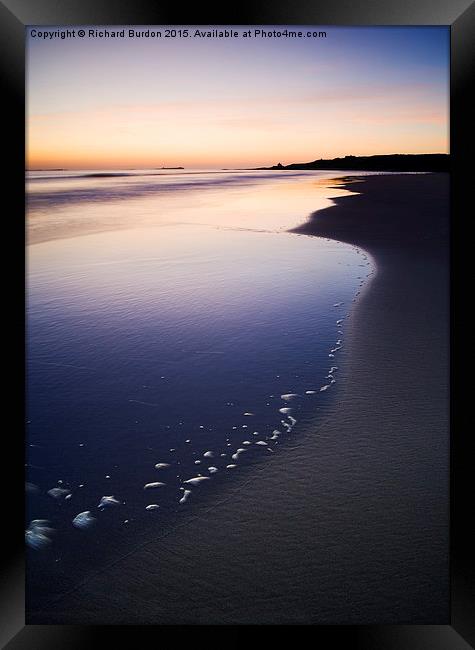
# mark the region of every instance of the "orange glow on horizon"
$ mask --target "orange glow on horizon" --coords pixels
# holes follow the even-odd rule
[[[27,86],[26,159],[28,168],[135,168],[173,166],[208,168],[255,167],[294,163],[345,156],[403,153],[449,153],[449,81],[448,34],[447,28],[331,28],[331,36],[324,42],[237,39],[231,43],[214,40],[150,41],[85,39],[81,41],[28,39]]]

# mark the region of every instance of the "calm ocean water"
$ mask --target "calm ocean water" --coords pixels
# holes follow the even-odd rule
[[[342,192],[335,183],[327,184],[336,172],[299,172],[293,173],[212,171],[182,172],[144,170],[139,172],[36,172],[28,175],[27,338],[27,482],[28,605],[31,610],[43,608],[95,571],[172,524],[176,516],[192,516],[194,503],[216,499],[222,484],[257,464],[263,469],[270,454],[283,453],[289,440],[295,440],[306,420],[329,409],[338,390],[338,352],[345,343],[344,321],[356,294],[372,267],[365,254],[350,246],[287,232]]]

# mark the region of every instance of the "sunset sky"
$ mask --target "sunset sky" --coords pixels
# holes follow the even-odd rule
[[[440,27],[376,28],[317,28],[327,30],[327,38],[283,39],[97,39],[87,38],[44,40],[27,36],[27,168],[118,168],[176,166],[207,168],[214,167],[244,167],[308,161],[351,154],[364,155],[383,153],[448,153],[449,61],[449,29]]]

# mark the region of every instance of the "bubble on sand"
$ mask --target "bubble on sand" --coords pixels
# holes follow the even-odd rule
[[[283,394],[280,396],[282,400],[289,401],[298,397],[298,394],[293,393],[289,393],[287,394]]]
[[[330,386],[331,385],[326,384],[328,385],[325,385],[320,388],[320,392],[326,391]]]
[[[60,488],[53,488],[49,490],[48,489],[47,494],[50,496],[56,499],[63,499],[68,495],[70,494],[70,491],[66,489]]]
[[[236,468],[238,466],[234,464],[230,464],[225,467],[228,469]]]
[[[210,467],[208,467],[208,471],[211,473],[216,473],[218,470],[219,469],[213,466]]]
[[[198,485],[202,482],[205,481],[209,480],[209,477],[199,476],[189,479],[184,481],[185,484]]]
[[[308,390],[304,392],[306,393],[304,394],[311,395],[316,394],[317,391],[313,390]]]
[[[86,529],[93,525],[96,520],[92,515],[90,511],[84,511],[75,516],[72,522],[73,526],[80,529]]]
[[[39,491],[39,490],[38,486],[32,483],[28,482],[26,482],[25,485],[25,489],[27,493],[35,493]]]
[[[204,453],[204,457],[214,457],[214,452],[212,451],[207,451]]]
[[[243,441],[242,444],[245,445],[251,445],[252,443],[250,441],[246,440],[247,441]]]
[[[170,467],[170,464],[168,463],[158,463],[155,465],[155,469],[160,470],[160,469],[164,469]]]
[[[144,485],[144,489],[152,489],[165,486],[166,484],[162,482],[151,482]]]
[[[252,435],[256,435],[255,436],[259,435],[259,432],[255,431],[255,433],[254,431]]]
[[[297,420],[293,417],[289,415],[288,418],[290,421],[293,427],[297,422]]]
[[[192,493],[190,490],[185,490],[183,496],[179,499],[179,503],[182,504],[184,504]]]
[[[28,546],[37,550],[44,548],[51,543],[51,536],[54,532],[54,529],[49,526],[50,522],[47,520],[32,520],[25,532],[25,540]]]
[[[236,452],[232,455],[232,459],[236,461],[239,459],[239,455],[247,450],[243,448],[238,448]]]
[[[196,460],[194,463],[195,465],[200,464],[201,464],[201,460]]]
[[[246,412],[242,415],[247,416],[252,416],[255,414],[251,412]]]
[[[157,504],[150,504],[145,507],[145,508],[147,511],[151,511],[154,510],[159,509],[160,506]]]
[[[100,502],[97,507],[100,508],[108,507],[113,506],[120,505],[120,502],[113,496],[103,496],[100,501]]]
[[[258,441],[254,444],[261,446],[267,446],[267,443],[264,441]]]
[[[292,409],[288,407],[286,407],[279,409],[279,412],[285,415],[286,415],[292,412]]]

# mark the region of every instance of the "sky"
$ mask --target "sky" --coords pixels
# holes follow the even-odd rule
[[[213,168],[266,166],[342,156],[400,153],[447,153],[449,149],[449,28],[439,27],[314,28],[326,31],[326,38],[244,38],[240,34],[254,27],[233,27],[241,36],[232,39],[202,38],[36,38],[29,27],[27,42],[26,110],[27,168],[109,169],[178,166],[189,168]],[[293,26],[288,29],[306,31],[310,28]],[[41,26],[37,30],[67,29]],[[282,31],[285,27],[265,27]]]

